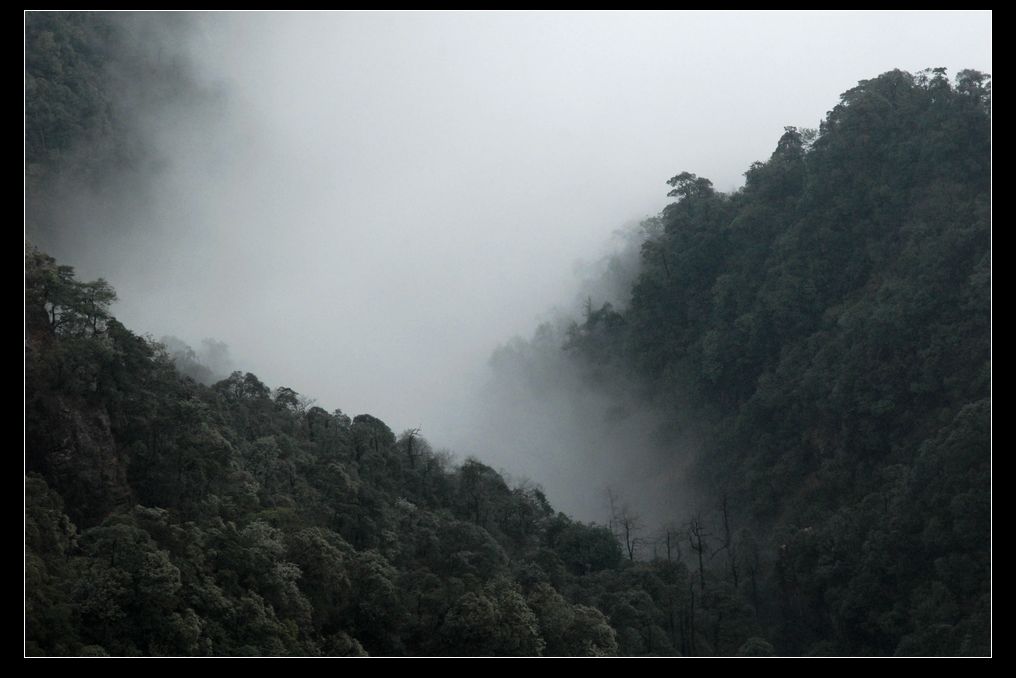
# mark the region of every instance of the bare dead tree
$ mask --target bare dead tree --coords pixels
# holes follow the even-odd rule
[[[700,592],[704,593],[705,588],[704,575],[704,554],[707,548],[706,542],[706,538],[712,535],[707,530],[705,526],[700,513],[698,513],[688,522],[688,533],[690,545],[693,551],[697,554],[699,567]]]
[[[683,558],[680,547],[680,541],[683,535],[682,531],[678,529],[672,524],[666,524],[663,529],[660,537],[660,541],[665,548],[667,563],[682,562]]]
[[[609,523],[609,527],[624,546],[630,561],[634,561],[634,556],[642,542],[639,536],[643,528],[643,522],[640,515],[633,511],[627,502],[621,502],[618,496],[613,489],[608,487],[607,494],[611,517]]]
[[[622,513],[618,521],[624,538],[624,542],[630,562],[634,560],[634,554],[640,542],[638,535],[642,528],[642,522],[640,517],[632,512],[626,504],[622,509]]]

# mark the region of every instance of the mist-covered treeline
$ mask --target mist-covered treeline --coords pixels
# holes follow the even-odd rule
[[[750,602],[769,639],[785,654],[966,654],[988,652],[990,517],[990,80],[980,72],[961,71],[953,85],[938,69],[914,75],[894,70],[845,93],[818,130],[787,129],[769,160],[751,165],[744,188],[731,194],[718,193],[708,180],[685,171],[669,180],[675,202],[646,224],[640,271],[623,306],[590,301],[580,322],[543,327],[531,341],[506,346],[497,357],[494,393],[510,393],[528,379],[518,399],[534,411],[576,392],[587,403],[597,393],[602,401],[585,409],[590,439],[608,440],[608,468],[658,525],[669,521],[702,546],[715,578]],[[668,489],[631,482],[633,468]],[[634,420],[639,434],[610,438]],[[661,510],[657,497],[670,495],[672,505]],[[555,342],[565,349],[546,363]],[[684,496],[685,515],[672,510]]]
[[[26,264],[26,654],[395,655],[477,655],[988,654],[990,649],[990,78],[978,72],[889,72],[846,92],[817,130],[787,128],[771,157],[748,168],[744,188],[725,194],[689,171],[669,180],[674,202],[639,228],[586,286],[581,317],[560,317],[495,352],[488,386],[447,418],[464,432],[466,461],[432,447],[419,428],[396,434],[374,415],[352,416],[235,368],[224,344],[208,339],[195,350],[179,339],[138,336],[112,316],[116,293],[106,280],[83,281],[53,257],[149,236],[138,207],[159,190],[160,161],[144,123],[147,113],[175,106],[198,107],[204,96],[173,38],[182,36],[186,15],[26,14],[26,237]],[[492,469],[508,460],[530,480],[515,481]],[[564,504],[591,524],[554,510]]]
[[[252,374],[237,372],[208,388],[177,371],[163,346],[132,334],[108,313],[113,294],[107,283],[80,283],[69,269],[34,248],[27,255],[26,528],[26,654],[74,655],[360,655],[593,655],[674,653],[682,643],[695,648],[695,623],[709,613],[695,610],[688,568],[675,557],[650,564],[627,561],[612,531],[557,514],[537,486],[507,483],[497,472],[473,458],[457,464],[412,429],[397,437],[383,422],[367,414],[354,417],[312,405],[290,388],[270,389]],[[772,650],[754,635],[758,630],[744,606],[724,623],[720,652]]]
[[[162,160],[154,150],[148,121],[185,105],[193,109],[209,93],[201,91],[193,82],[187,62],[175,45],[188,25],[187,15],[71,12],[25,12],[25,69],[26,235],[58,256],[82,257],[143,227],[125,215],[152,197],[151,179],[158,173]]]

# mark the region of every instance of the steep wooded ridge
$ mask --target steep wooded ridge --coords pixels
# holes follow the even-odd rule
[[[479,460],[455,463],[412,430],[397,436],[378,418],[316,407],[289,388],[272,388],[241,371],[208,387],[182,375],[163,346],[132,333],[109,314],[115,291],[102,280],[86,283],[34,246],[26,250],[25,601],[26,655],[233,655],[988,654],[990,636],[990,80],[965,70],[951,84],[939,70],[913,75],[894,70],[848,91],[816,133],[788,128],[770,159],[749,168],[745,188],[727,196],[690,172],[671,178],[673,203],[647,224],[640,271],[624,308],[594,307],[563,338],[562,354],[588,368],[589,389],[616,380],[639,383],[653,406],[698,429],[703,442],[691,467],[707,501],[695,516],[675,516],[652,548],[632,549],[636,517],[618,511],[611,526],[586,525],[555,511],[538,487],[511,484]],[[26,26],[28,222],[45,221],[44,197],[95,148],[135,150],[104,154],[95,177],[144,155],[138,147],[121,145],[105,49],[115,28],[105,16],[48,14],[32,17]],[[171,68],[156,83],[180,82]]]
[[[953,86],[939,68],[915,76],[894,70],[846,92],[817,132],[788,128],[770,159],[750,167],[744,188],[729,196],[716,192],[709,181],[684,172],[668,181],[677,200],[648,224],[641,269],[626,310],[592,307],[570,330],[567,346],[589,364],[593,381],[635,373],[649,383],[653,400],[708,431],[696,464],[699,481],[714,499],[713,548],[726,553],[728,582],[750,598],[769,637],[783,653],[963,654],[988,652],[990,528],[990,80],[979,72],[961,71]],[[731,537],[731,527],[767,536],[761,549],[754,539]]]
[[[27,258],[26,523],[26,617],[28,654],[299,654],[580,654],[615,654],[620,650],[616,629],[579,582],[629,590],[618,544],[607,529],[575,522],[554,512],[538,488],[509,486],[495,471],[472,459],[456,466],[412,430],[398,438],[379,419],[310,407],[290,388],[271,390],[251,374],[237,373],[209,388],[180,375],[161,347],[131,333],[107,313],[113,294],[106,283],[78,283],[70,271],[35,249]]]

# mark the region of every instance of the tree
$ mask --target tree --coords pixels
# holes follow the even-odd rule
[[[611,520],[610,525],[617,535],[630,561],[634,561],[634,557],[641,544],[640,535],[643,529],[643,520],[630,506],[627,502],[621,502],[612,489],[608,489],[608,501],[611,511]]]
[[[410,468],[415,468],[417,458],[422,452],[421,445],[417,443],[421,429],[419,426],[415,428],[406,430],[400,435],[399,443],[403,446]]]
[[[714,193],[712,182],[705,178],[699,178],[694,174],[687,172],[683,172],[669,179],[666,183],[673,188],[667,195],[670,197],[677,197],[683,199],[689,199],[711,197]]]
[[[109,308],[116,299],[116,294],[113,288],[103,279],[83,283],[75,280],[73,267],[56,264],[54,259],[29,245],[26,255],[26,311],[30,319],[29,331],[38,326],[38,319],[45,317],[48,330],[53,333],[74,336],[93,336],[103,332],[110,317]]]
[[[704,555],[708,548],[706,539],[712,535],[707,529],[700,513],[692,517],[688,522],[687,531],[690,547],[697,557],[700,589],[700,593],[705,593]]]

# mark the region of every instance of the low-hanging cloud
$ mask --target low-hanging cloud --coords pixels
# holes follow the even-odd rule
[[[603,501],[577,490],[623,474],[645,480],[658,457],[639,431],[659,430],[653,414],[628,413],[605,426],[588,422],[617,406],[564,375],[543,402],[515,394],[517,409],[508,409],[504,388],[493,401],[477,402],[493,349],[514,335],[528,336],[554,305],[574,315],[584,295],[623,304],[623,287],[599,270],[572,266],[576,260],[597,261],[618,225],[654,214],[666,204],[665,178],[686,169],[711,179],[720,191],[736,188],[751,161],[767,157],[785,125],[815,126],[843,90],[891,68],[968,67],[990,71],[990,13],[768,14],[742,13],[208,13],[134,18],[155,60],[178,59],[191,85],[165,96],[145,98],[143,81],[122,84],[125,112],[152,160],[92,191],[65,192],[59,217],[77,236],[64,239],[60,256],[87,277],[105,276],[119,291],[118,315],[136,331],[180,337],[189,344],[213,336],[229,345],[234,364],[273,385],[288,385],[331,409],[374,413],[397,430],[418,426],[438,446],[453,445],[543,483],[569,508],[596,519]],[[623,280],[632,257],[616,263],[615,276]],[[575,471],[578,451],[595,462]]]

